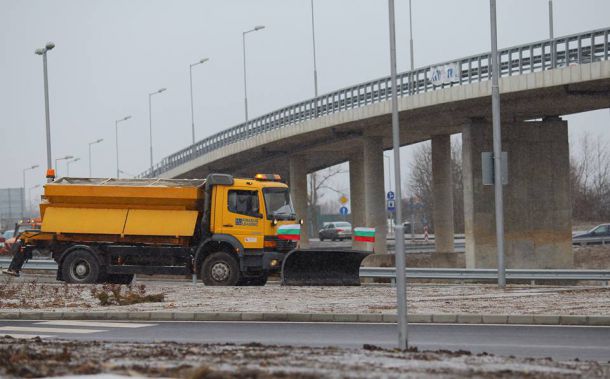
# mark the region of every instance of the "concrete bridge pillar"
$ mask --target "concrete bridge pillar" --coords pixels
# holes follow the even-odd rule
[[[374,248],[375,253],[386,253],[387,241],[387,226],[385,204],[384,181],[384,165],[382,137],[372,136],[365,136],[363,139],[364,190],[366,226],[376,228]]]
[[[502,149],[508,153],[508,184],[504,188],[505,230],[505,259],[507,268],[569,268],[573,266],[573,254],[571,242],[571,198],[569,178],[569,151],[567,123],[558,118],[540,121],[508,123],[502,124]],[[475,120],[463,129],[463,174],[466,251],[466,267],[471,268],[497,268],[495,225],[494,194],[493,186],[483,186],[481,172],[481,152],[492,151],[492,132],[491,121]]]
[[[307,172],[306,157],[303,155],[294,155],[289,158],[289,181],[291,196],[297,217],[305,220],[301,226],[300,246],[304,248],[309,247],[309,235],[308,231],[309,227],[309,223],[307,209],[307,197],[308,193],[307,188]]]
[[[436,252],[441,253],[454,253],[454,224],[453,201],[452,169],[451,164],[451,144],[450,135],[438,135],[432,137],[432,187],[434,207],[433,212],[434,231],[435,237]]]
[[[362,152],[357,153],[352,156],[349,161],[350,198],[350,204],[352,219],[352,228],[366,226],[364,188],[364,177],[363,156]],[[366,243],[359,242],[352,240],[352,248],[356,250],[362,250],[366,249]]]

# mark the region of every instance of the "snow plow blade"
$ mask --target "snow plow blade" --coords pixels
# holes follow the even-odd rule
[[[360,286],[359,270],[362,260],[371,253],[363,251],[342,250],[306,249],[298,249],[288,253],[282,263],[281,278],[282,285],[301,286]]]

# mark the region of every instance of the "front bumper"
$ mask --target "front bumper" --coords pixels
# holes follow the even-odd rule
[[[263,252],[263,270],[270,272],[279,272],[281,269],[282,263],[286,254],[277,252]]]

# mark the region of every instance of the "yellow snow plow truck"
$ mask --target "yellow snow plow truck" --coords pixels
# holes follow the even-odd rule
[[[303,250],[296,249],[297,241],[278,237],[278,229],[299,226],[290,198],[288,186],[276,175],[257,174],[253,179],[236,178],[226,174],[211,174],[205,179],[130,179],[62,178],[46,184],[40,208],[42,219],[41,230],[24,232],[20,237],[19,253],[28,259],[30,250],[44,248],[50,250],[58,265],[57,279],[69,283],[109,283],[126,284],[132,281],[134,274],[196,275],[207,285],[264,285],[270,273],[279,272],[288,260],[282,276],[286,285],[359,285],[358,266],[367,253],[351,251]]]

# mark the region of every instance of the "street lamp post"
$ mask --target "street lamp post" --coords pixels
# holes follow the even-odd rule
[[[52,173],[52,161],[51,148],[50,125],[49,98],[48,83],[47,60],[47,52],[55,47],[55,44],[49,41],[44,48],[40,48],[35,50],[35,54],[42,55],[43,59],[44,92],[45,98],[45,109],[46,131],[46,139],[47,161],[47,180],[48,182],[52,181],[53,176]]]
[[[81,158],[77,157],[72,160],[68,160],[66,163],[66,167],[67,171],[66,176],[70,176],[69,172],[70,166],[70,164],[80,161],[80,159]]]
[[[551,68],[555,68],[555,45],[553,41],[554,37],[553,24],[553,1],[549,0],[548,4],[549,14],[549,36],[550,40],[551,58]]]
[[[501,126],[500,100],[499,85],[499,64],[497,46],[496,0],[490,0],[491,49],[492,65],[492,126],[494,173],[495,214],[496,228],[497,252],[498,276],[498,284],[499,288],[505,288],[506,282],[505,275],[504,252],[504,213],[503,200],[502,167]]]
[[[192,143],[194,146],[195,142],[195,132],[194,113],[193,92],[192,70],[194,66],[205,63],[205,62],[209,61],[209,58],[204,58],[195,63],[191,64],[190,64],[189,68],[190,90],[191,109],[192,127]]]
[[[166,88],[161,88],[155,92],[149,93],[149,123],[150,155],[150,166],[151,174],[152,176],[153,166],[153,152],[152,131],[152,119],[151,100],[152,96],[163,92],[166,91]]]
[[[119,120],[115,120],[115,138],[116,158],[116,174],[117,180],[120,176],[119,163],[119,158],[118,137],[118,124],[123,121],[125,121],[131,118],[131,115],[129,115]]]
[[[32,200],[31,193],[32,189],[35,189],[41,187],[40,183],[29,188],[28,193],[28,202],[30,211],[33,211]]]
[[[247,132],[248,130],[248,113],[247,90],[247,85],[246,62],[246,55],[245,38],[246,34],[264,29],[266,27],[262,25],[258,25],[252,29],[242,32],[242,36],[243,58],[243,63],[244,85],[244,94],[245,116],[245,126]]]
[[[314,92],[316,99],[318,96],[318,87],[317,74],[316,51],[315,33],[314,12],[314,0],[311,0],[311,15],[312,33],[313,55],[314,80]]]
[[[395,185],[396,211],[396,222],[394,227],[395,239],[395,257],[396,279],[397,308],[398,328],[398,347],[404,351],[408,346],[408,338],[407,329],[408,325],[407,316],[405,260],[404,237],[402,219],[402,207],[400,159],[400,137],[398,111],[396,61],[395,19],[394,0],[388,0],[389,10],[390,57],[391,73],[392,134],[394,158]]]
[[[40,166],[38,165],[33,165],[31,166],[26,168],[22,170],[23,188],[22,201],[21,208],[21,217],[24,218],[25,216],[25,206],[26,204],[25,199],[26,179],[25,174],[26,176],[26,171],[32,170],[37,168]]]
[[[65,160],[75,158],[71,155],[66,155],[66,156],[58,158],[55,159],[55,172],[58,177],[58,161],[63,160]]]
[[[92,145],[97,144],[103,141],[103,139],[98,139],[96,140],[88,143],[88,154],[89,172],[89,177],[92,177],[92,158],[91,149]]]

